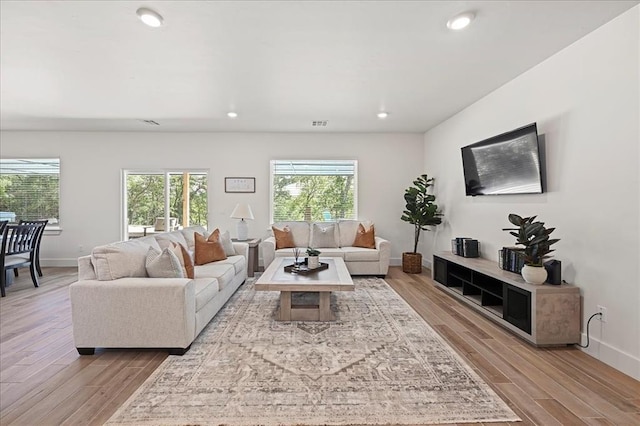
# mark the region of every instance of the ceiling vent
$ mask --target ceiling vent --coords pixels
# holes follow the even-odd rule
[[[326,127],[328,124],[328,120],[318,120],[316,121],[312,121],[312,127]]]
[[[159,126],[160,124],[157,122],[153,120],[140,120],[140,121],[145,123],[149,125]]]

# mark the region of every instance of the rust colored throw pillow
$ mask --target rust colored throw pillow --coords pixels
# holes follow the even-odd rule
[[[176,254],[181,253],[178,257],[182,267],[184,268],[184,275],[192,280],[194,277],[194,268],[193,261],[188,251],[182,244],[175,242],[171,242],[175,250]]]
[[[272,226],[272,228],[276,242],[276,250],[286,248],[294,248],[295,244],[293,238],[293,236],[289,227],[285,226],[282,230]]]
[[[361,224],[359,224],[354,243],[353,244],[354,247],[358,247],[374,249],[375,247],[375,240],[374,227],[372,224],[369,230],[365,230],[364,226]]]
[[[215,261],[227,259],[223,245],[219,240],[219,232],[217,229],[206,240],[203,235],[198,233],[194,233],[195,247],[195,265],[203,265]]]

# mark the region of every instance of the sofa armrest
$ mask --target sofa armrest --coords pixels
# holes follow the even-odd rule
[[[276,244],[275,237],[268,237],[261,242],[259,246],[259,250],[262,255],[264,268],[266,269],[271,263],[275,257]]]
[[[196,308],[195,293],[195,282],[187,278],[123,278],[111,281],[82,280],[69,285],[74,339],[77,348],[118,347],[187,348],[195,338],[195,312]]]
[[[388,240],[375,236],[375,245],[376,249],[380,252],[379,256],[380,272],[381,275],[385,275],[387,274],[390,262],[391,250],[391,244]]]
[[[86,255],[78,258],[78,279],[83,280],[87,279],[92,280],[98,279],[97,278],[93,264],[91,260],[91,255]]]
[[[237,255],[241,255],[244,256],[248,263],[249,249],[249,244],[245,242],[233,242],[232,244]]]

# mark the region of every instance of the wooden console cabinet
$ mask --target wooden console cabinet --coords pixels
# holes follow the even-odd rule
[[[558,285],[532,285],[524,282],[520,275],[500,269],[495,262],[479,258],[466,258],[444,252],[433,256],[432,278],[439,288],[471,306],[488,318],[494,321],[535,345],[542,346],[560,345],[580,343],[580,331],[581,313],[580,292],[578,287],[566,284]]]

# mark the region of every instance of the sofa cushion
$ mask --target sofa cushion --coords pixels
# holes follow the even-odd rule
[[[359,247],[373,249],[375,248],[375,242],[374,227],[372,224],[368,230],[361,224],[359,224],[355,239],[352,245],[355,247]]]
[[[182,258],[182,254],[179,247],[176,247],[172,246],[165,248],[160,252],[152,247],[149,247],[145,263],[147,275],[152,278],[185,278],[184,270],[177,255],[178,253]]]
[[[172,232],[163,233],[159,234],[155,234],[154,237],[158,243],[161,249],[167,248],[171,245],[171,241],[182,245],[188,248],[188,244],[182,232],[180,231],[174,231]]]
[[[349,247],[344,250],[344,259],[346,262],[351,261],[365,261],[378,262],[380,259],[380,254],[379,250],[356,247]]]
[[[313,223],[311,227],[311,234],[309,247],[318,248],[334,248],[338,247],[337,227],[335,224],[317,223]]]
[[[220,262],[214,262],[203,265],[199,265],[195,266],[195,279],[208,277],[217,279],[220,291],[222,291],[226,286],[230,284],[235,276],[235,270],[234,265]]]
[[[149,247],[152,247],[158,251],[162,251],[153,237],[146,237],[95,247],[92,252],[91,261],[95,268],[97,279],[102,281],[111,280],[127,277],[147,277],[145,263]]]
[[[345,254],[345,250],[342,248],[324,248],[320,249],[321,252],[319,257],[321,262],[323,257],[339,257],[344,258]]]
[[[204,306],[217,295],[219,291],[219,287],[217,279],[213,278],[203,277],[205,278],[198,278],[194,280],[195,284],[196,312],[200,310]]]
[[[185,239],[186,243],[186,247],[188,250],[193,252],[195,247],[194,234],[196,232],[205,236],[205,238],[209,236],[209,234],[205,228],[201,226],[197,225],[195,226],[191,226],[178,231],[182,233]]]
[[[212,262],[226,259],[226,255],[223,247],[219,240],[219,230],[217,228],[206,240],[203,235],[196,233],[194,234],[195,246],[195,265],[203,265]]]
[[[309,247],[310,229],[309,223],[304,221],[285,221],[283,222],[277,222],[272,225],[279,229],[282,229],[286,226],[288,226],[292,234],[295,247]]]
[[[232,256],[236,255],[235,249],[234,249],[232,240],[231,239],[229,231],[225,231],[221,233],[220,234],[220,241],[223,246],[226,256]]]
[[[339,237],[340,247],[349,247],[353,246],[353,242],[355,241],[356,235],[360,224],[364,224],[363,225],[365,229],[369,229],[374,224],[370,221],[350,220],[340,220],[338,223],[339,233]]]
[[[247,267],[245,257],[241,255],[234,255],[232,256],[228,256],[227,259],[219,261],[216,263],[230,264],[234,266],[234,270],[236,275],[242,272]]]
[[[274,225],[272,228],[276,244],[276,249],[280,249],[291,248],[295,247],[295,243],[293,238],[293,234],[288,226],[284,226],[281,230]]]

